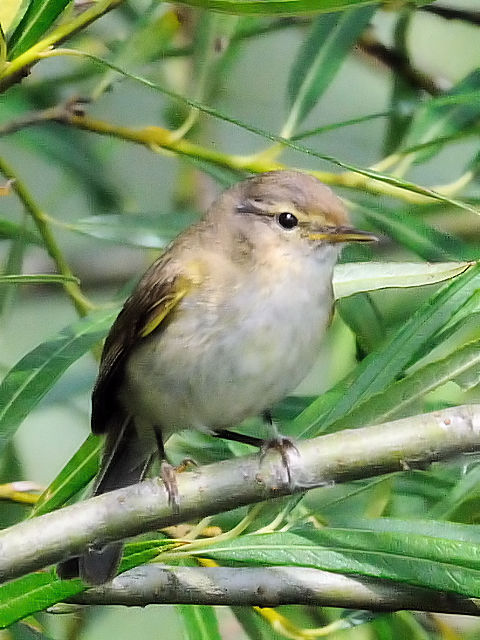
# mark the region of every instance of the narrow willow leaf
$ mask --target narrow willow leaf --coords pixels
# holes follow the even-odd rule
[[[83,592],[87,588],[80,579],[60,580],[56,575],[53,569],[49,571],[35,572],[15,580],[0,584],[0,628],[4,628],[23,618]],[[126,544],[120,568],[121,573],[155,558],[163,550],[172,548],[172,541],[160,539],[141,543]]]
[[[193,552],[193,554],[211,558],[223,564],[231,564],[277,566],[302,566],[349,574],[356,574],[403,582],[414,585],[454,592],[473,597],[479,597],[480,556],[477,544],[424,535],[349,529],[312,529],[302,528],[287,532],[245,535],[228,542]]]
[[[110,310],[94,313],[64,329],[54,338],[38,346],[26,355],[7,373],[0,386],[0,451],[4,447],[24,419],[70,365],[82,356],[105,336],[117,312]]]
[[[75,51],[75,56],[81,56],[91,60],[98,64],[114,69],[124,76],[182,103],[188,105],[213,117],[222,120],[273,142],[279,143],[307,155],[319,158],[340,167],[376,181],[382,182],[432,199],[479,215],[480,211],[468,203],[451,198],[433,190],[394,176],[367,169],[339,160],[332,156],[320,153],[313,149],[299,144],[228,115],[199,102],[185,97],[164,87],[123,69],[111,63],[92,54]],[[213,163],[224,165],[224,160],[219,156],[217,160],[214,156],[208,159]],[[249,4],[254,4],[254,0],[247,0]],[[271,4],[274,0],[263,0]],[[181,154],[181,149],[176,150]]]
[[[480,124],[480,103],[477,92],[480,87],[480,70],[476,70],[439,98],[427,101],[413,121],[411,128],[404,142],[405,147],[427,143],[441,136],[456,134],[466,128]],[[432,147],[414,153],[415,162],[425,161],[442,148],[442,144],[438,143]]]
[[[368,293],[356,293],[355,295],[347,297],[343,297],[337,300],[336,308],[342,319],[352,331],[355,335],[357,342],[357,356],[362,356],[374,350],[385,339],[385,326],[380,311]]]
[[[8,43],[9,50],[8,51],[9,59],[11,60],[18,56],[36,43],[47,30],[49,29],[71,0],[32,0],[22,19],[13,33]]]
[[[375,202],[370,201],[367,206],[355,205],[355,211],[359,212],[375,230],[386,234],[400,244],[425,260],[431,261],[458,260],[475,259],[479,253],[477,247],[468,245],[458,238],[450,234],[441,231],[431,226],[419,217],[412,208],[396,210],[378,206]]]
[[[370,114],[347,120],[333,123],[297,133],[289,138],[293,141],[300,140],[334,130],[358,124],[361,124],[368,121],[380,118],[384,118],[389,116],[391,112],[387,111],[386,112],[382,112]]]
[[[184,627],[186,640],[221,640],[222,637],[219,630],[217,617],[214,607],[211,606],[193,605],[176,605],[176,608],[181,617]]]
[[[392,87],[390,101],[391,110],[386,129],[383,147],[384,155],[388,156],[398,148],[409,129],[417,107],[423,96],[423,90],[413,84],[410,78],[406,78],[403,73],[392,73]],[[394,43],[395,55],[405,60],[409,60],[408,37],[410,24],[414,13],[408,8],[404,8],[399,14],[394,30]]]
[[[165,50],[180,27],[180,23],[176,12],[172,9],[165,12],[156,18],[154,14],[157,8],[153,2],[146,11],[142,13],[134,26],[128,39],[124,40],[113,59],[115,63],[120,64],[136,63],[137,64],[158,58]],[[109,70],[104,75],[92,92],[92,97],[97,98],[110,86],[117,76],[113,70]]]
[[[480,542],[480,528],[469,525],[441,520],[410,519],[390,518],[386,517],[376,518],[353,518],[346,514],[337,514],[332,512],[330,519],[335,529],[365,530],[391,533],[397,535],[406,535],[423,536],[433,539],[440,539],[459,543],[463,542],[477,546]],[[420,478],[420,483],[425,483],[426,478],[424,472]]]
[[[0,23],[0,71],[2,70],[6,62],[7,54],[7,49],[4,31],[3,32],[1,20]]]
[[[309,35],[303,43],[297,58],[292,67],[289,78],[288,89],[290,100],[290,112],[282,132],[283,137],[289,138],[295,130],[297,125],[305,118],[321,97],[335,76],[345,58],[364,29],[368,24],[376,10],[375,6],[367,6],[342,13],[329,13],[322,15],[316,19]]]
[[[184,229],[198,219],[198,214],[191,212],[179,212],[177,213],[158,213],[154,215],[135,214],[109,215],[101,215],[84,218],[69,226],[70,229],[82,234],[117,243],[150,248],[162,248]]]
[[[19,620],[33,613],[43,610],[49,606],[82,592],[85,588],[80,580],[59,581],[52,570],[48,572],[36,572],[15,580],[0,585],[0,628],[4,628]]]
[[[480,503],[480,465],[477,464],[467,471],[455,485],[431,508],[428,514],[430,518],[452,520],[453,516],[459,513],[464,503],[469,502],[474,499]],[[476,513],[470,508],[469,511],[469,519],[465,521],[475,523],[478,521],[478,509]],[[455,519],[458,520],[458,515]]]
[[[102,440],[97,436],[90,434],[82,445],[75,453],[48,487],[40,496],[37,502],[30,513],[30,517],[35,517],[49,512],[62,506],[67,502],[79,491],[85,487],[98,471],[100,453],[102,446]]]
[[[8,276],[20,273],[23,269],[23,264],[25,253],[27,243],[23,231],[26,225],[26,218],[24,214],[22,225],[19,234],[15,237],[10,245],[3,269],[3,275]],[[0,286],[0,315],[5,314],[12,305],[16,292],[16,287]]]
[[[421,306],[418,310],[397,332],[384,346],[380,351],[369,355],[359,364],[347,382],[341,382],[327,394],[321,396],[300,414],[292,424],[293,433],[297,436],[304,435],[312,436],[333,429],[336,421],[341,419],[351,411],[357,404],[366,400],[374,394],[382,391],[394,381],[410,363],[418,351],[440,330],[445,326],[452,316],[471,296],[480,286],[480,265],[474,265],[447,284]]]
[[[354,262],[335,265],[333,281],[335,299],[347,297],[356,293],[391,288],[404,288],[427,285],[444,281],[455,277],[465,272],[473,264],[468,262],[447,262],[430,264],[426,263],[392,262],[379,263],[373,262]]]
[[[27,230],[21,225],[9,221],[5,219],[0,219],[0,239],[15,239],[21,236],[26,244],[31,244],[42,245],[42,240],[34,233]]]
[[[348,9],[354,7],[377,4],[371,0],[322,0],[321,4],[316,0],[182,0],[180,4],[236,15],[286,15],[308,13],[325,13],[333,11]]]
[[[7,36],[12,33],[20,21],[31,1],[32,0],[2,0],[0,4],[0,24],[3,31]]]
[[[476,341],[463,347],[441,360],[433,362],[387,387],[382,393],[372,396],[365,402],[357,406],[342,419],[336,422],[336,428],[352,428],[384,422],[403,413],[406,408],[427,394],[449,381],[454,381],[469,388],[476,385],[480,380],[480,341]]]
[[[0,284],[45,284],[54,283],[62,284],[66,282],[74,282],[78,283],[80,281],[74,276],[66,276],[54,274],[37,274],[33,275],[21,274],[14,274],[10,275],[0,275]]]

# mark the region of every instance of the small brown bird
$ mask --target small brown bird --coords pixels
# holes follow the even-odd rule
[[[106,436],[102,465],[95,482],[94,495],[141,481],[156,450],[162,459],[161,474],[174,507],[177,500],[174,469],[166,462],[164,444],[171,434],[182,429],[196,429],[215,436],[262,444],[262,440],[233,433],[228,430],[252,415],[269,416],[269,409],[297,386],[313,366],[333,307],[332,272],[343,243],[375,240],[371,234],[350,228],[344,206],[329,188],[310,175],[292,171],[275,171],[250,178],[225,191],[212,205],[202,220],[182,233],[146,272],[114,323],[106,340],[92,400],[92,432]],[[60,576],[80,575],[89,584],[102,584],[114,576],[121,557],[122,543],[112,543],[100,548],[90,547],[81,558],[67,561],[58,567]],[[274,431],[270,445],[288,446],[288,441]]]

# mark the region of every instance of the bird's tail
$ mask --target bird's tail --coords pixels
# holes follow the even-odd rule
[[[132,420],[125,419],[121,428],[111,429],[107,431],[103,456],[100,470],[95,480],[92,495],[98,495],[137,483],[143,479],[150,463],[151,456],[145,453]],[[123,543],[119,542],[113,542],[100,547],[90,547],[82,556],[69,559],[57,565],[57,574],[63,579],[79,577],[85,582],[92,585],[100,585],[114,578],[122,556]]]

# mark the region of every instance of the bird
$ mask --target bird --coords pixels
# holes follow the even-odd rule
[[[164,444],[174,432],[193,429],[215,436],[279,449],[288,468],[289,439],[279,434],[271,418],[271,408],[299,385],[314,364],[333,311],[333,268],[345,243],[375,241],[373,234],[350,227],[345,206],[330,188],[308,173],[288,169],[259,174],[236,183],[219,195],[201,220],[180,234],[145,273],[123,307],[106,338],[92,398],[91,429],[106,438],[99,472],[94,482],[93,496],[142,481],[155,454],[161,459],[160,473],[173,508],[178,504],[174,469],[167,461]],[[87,584],[98,585],[114,578],[122,555],[122,541],[98,547],[91,545],[80,557],[66,560],[56,568],[62,579],[79,575]],[[230,431],[246,418],[263,415],[273,436],[266,441]]]

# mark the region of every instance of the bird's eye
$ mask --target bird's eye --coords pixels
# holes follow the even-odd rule
[[[297,217],[293,214],[289,212],[284,212],[279,214],[278,218],[278,222],[283,228],[287,229],[291,229],[297,226],[298,222]]]

